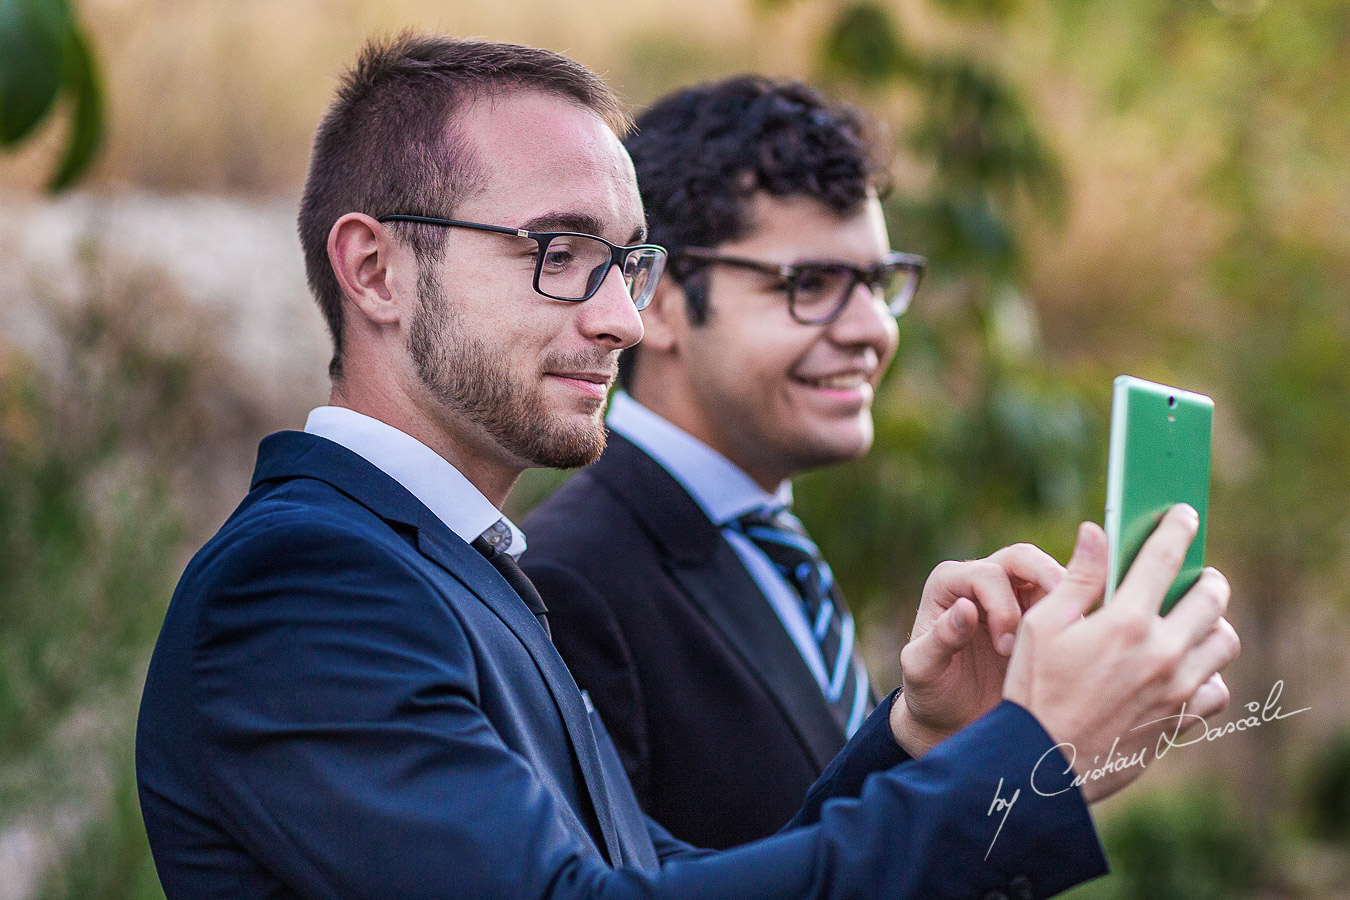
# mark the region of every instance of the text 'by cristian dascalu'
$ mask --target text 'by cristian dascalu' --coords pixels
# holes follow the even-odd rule
[[[1035,795],[1051,797],[1131,768],[1145,769],[1152,758],[1161,758],[1173,748],[1190,746],[1203,742],[1212,742],[1237,732],[1252,730],[1266,723],[1283,719],[1308,711],[1310,706],[1285,713],[1279,703],[1284,685],[1280,679],[1272,687],[1264,704],[1254,701],[1246,704],[1247,716],[1211,727],[1203,717],[1187,712],[1184,705],[1179,713],[1136,726],[1132,731],[1163,725],[1168,725],[1153,748],[1146,746],[1130,754],[1118,753],[1120,737],[1116,738],[1104,758],[1094,757],[1092,767],[1074,775],[1070,787],[1047,791],[1037,785],[1037,775],[1042,765],[1058,751],[1062,752],[1069,766],[1057,775],[1062,776],[1073,770],[1077,756],[1077,748],[1071,742],[1062,742],[1047,750],[1038,761],[1030,776],[1030,786]],[[1001,777],[986,816],[1002,813],[997,830],[986,854],[987,859],[1014,805],[1020,797],[1021,788],[1013,790],[1010,796],[1003,796],[1004,781]],[[1179,736],[1196,724],[1202,728],[1193,736],[1183,739]]]

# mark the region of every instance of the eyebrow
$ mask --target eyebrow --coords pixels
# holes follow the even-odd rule
[[[533,218],[519,226],[523,230],[544,232],[551,231],[569,231],[598,236],[605,230],[599,219],[584,213],[550,212]],[[647,231],[646,226],[639,226],[630,234],[629,244],[640,243],[646,241]]]

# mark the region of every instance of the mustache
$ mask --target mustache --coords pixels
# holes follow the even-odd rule
[[[619,350],[611,351],[590,351],[562,352],[548,355],[541,361],[541,369],[545,371],[582,371],[608,374],[612,379],[617,377]]]

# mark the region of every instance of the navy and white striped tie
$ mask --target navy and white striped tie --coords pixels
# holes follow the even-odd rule
[[[846,736],[851,737],[873,705],[866,670],[855,646],[853,618],[847,609],[829,566],[799,520],[784,508],[780,506],[763,508],[744,515],[728,525],[743,534],[765,554],[800,598],[813,637],[819,647],[825,674],[820,686]]]

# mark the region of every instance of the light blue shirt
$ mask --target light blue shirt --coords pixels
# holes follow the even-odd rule
[[[347,408],[323,405],[310,412],[304,431],[335,442],[361,456],[407,489],[448,527],[468,543],[504,524],[512,537],[506,551],[518,557],[526,548],[525,535],[456,468],[424,443],[389,424]]]
[[[763,490],[740,468],[706,444],[640,404],[624,392],[618,390],[611,399],[606,425],[651,456],[685,489],[714,524],[724,526],[748,512],[768,506],[790,506],[792,499],[791,482],[784,481],[773,495]],[[721,532],[735,550],[779,618],[827,697],[836,673],[827,673],[820,650],[799,596],[764,553],[740,532],[723,527]],[[858,665],[858,691],[865,696],[869,684],[865,670]],[[845,730],[850,736],[862,720],[857,713]],[[862,710],[866,703],[855,703],[855,710]],[[845,623],[851,635],[852,617]]]

